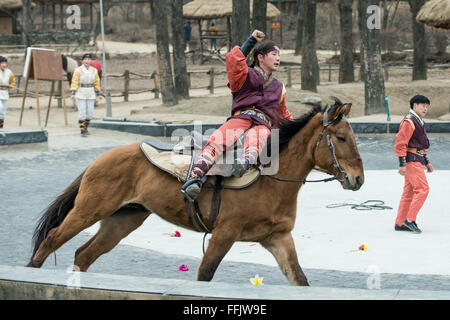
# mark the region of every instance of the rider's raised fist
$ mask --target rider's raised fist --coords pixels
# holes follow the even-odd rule
[[[252,34],[253,37],[258,41],[262,41],[264,39],[265,35],[263,32],[255,29]]]

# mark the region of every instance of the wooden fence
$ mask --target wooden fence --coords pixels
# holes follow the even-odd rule
[[[160,95],[160,90],[159,75],[157,71],[150,73],[138,73],[127,70],[120,74],[108,74],[108,80],[118,79],[117,80],[123,79],[121,88],[116,87],[111,90],[111,97],[123,97],[123,101],[129,101],[129,95],[150,92],[154,93],[154,98],[158,99]],[[227,87],[226,70],[222,68],[218,69],[211,67],[210,69],[198,70],[188,70],[189,82],[190,89],[208,89],[210,94],[214,94],[216,88]],[[295,84],[300,84],[301,65],[281,67],[277,72],[277,78],[282,79],[288,89]],[[339,74],[339,66],[335,64],[323,64],[319,66],[322,81],[332,82],[333,78],[337,79],[336,73]],[[16,88],[11,91],[11,96],[20,96],[24,93],[20,85],[25,81],[21,81],[22,75],[16,75]],[[132,82],[137,80],[148,80],[144,89],[136,90],[132,90]],[[205,84],[197,86],[191,86],[191,77],[198,77],[199,75]],[[392,66],[387,64],[383,67],[385,82],[389,81],[389,70]],[[450,64],[443,64],[439,65],[429,65],[427,69],[440,68],[450,68]],[[58,99],[58,105],[61,106],[60,95],[61,89],[58,88],[55,98]],[[412,69],[412,66],[395,66],[395,69]],[[359,74],[359,70],[360,66],[355,65],[355,74]],[[49,96],[49,91],[43,90],[40,94]],[[34,93],[28,91],[28,96],[34,97]],[[221,81],[217,81],[217,77],[221,77]]]

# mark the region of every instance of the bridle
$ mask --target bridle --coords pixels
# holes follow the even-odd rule
[[[330,178],[315,180],[309,180],[287,179],[281,178],[274,176],[268,175],[269,178],[279,181],[284,182],[308,183],[321,182],[327,182],[337,180],[341,182],[345,181],[348,177],[347,173],[341,169],[335,154],[335,149],[330,136],[328,128],[330,126],[336,124],[346,117],[341,114],[335,119],[331,121],[328,120],[328,110],[325,110],[323,117],[323,122],[322,120],[323,127],[319,135],[314,147],[312,155],[314,159],[315,152],[319,145],[325,133],[326,133],[326,139],[328,148],[330,152],[336,174]],[[339,180],[339,175],[343,174],[344,178]]]

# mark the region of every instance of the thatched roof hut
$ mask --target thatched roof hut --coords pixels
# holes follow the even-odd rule
[[[202,39],[209,38],[223,38],[227,40],[227,46],[229,51],[231,48],[231,31],[232,5],[232,0],[195,0],[184,5],[183,6],[183,17],[187,19],[198,20],[198,25],[200,37],[200,51],[203,52]],[[203,35],[201,23],[202,20],[211,20],[214,19],[227,19],[227,30],[226,35],[211,36]],[[272,3],[267,3],[267,17],[269,20],[280,16],[280,12]],[[250,0],[250,16],[252,16],[253,0]]]
[[[203,19],[205,20],[221,18],[230,17],[232,16],[232,0],[222,0],[218,1],[204,0],[195,0],[188,3],[183,6],[183,16],[188,19]],[[280,11],[271,3],[267,3],[267,18],[272,19],[277,17],[280,15]],[[250,0],[250,15],[252,14],[253,0]]]
[[[18,10],[22,8],[22,1],[20,0],[0,0],[0,10]]]
[[[446,29],[450,29],[450,0],[430,0],[423,5],[418,14],[416,18],[417,21],[434,27]]]

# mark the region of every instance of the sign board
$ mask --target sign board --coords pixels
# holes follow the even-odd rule
[[[270,27],[272,29],[280,29],[281,27],[281,23],[279,22],[271,22]]]
[[[27,54],[25,64],[23,77],[26,78],[42,80],[58,80],[62,82],[63,78],[62,59],[61,54],[55,51],[56,50],[29,47],[27,50]]]
[[[26,79],[24,92],[19,123],[21,126],[23,117],[25,101],[27,95],[28,83],[30,79],[34,80],[37,111],[38,125],[41,126],[39,97],[38,80],[47,80],[52,82],[46,117],[45,126],[47,126],[53,93],[54,93],[55,81],[60,81],[61,85],[61,97],[63,102],[65,123],[67,126],[67,114],[64,94],[63,77],[62,57],[60,53],[50,49],[28,47],[27,52],[23,76]]]

